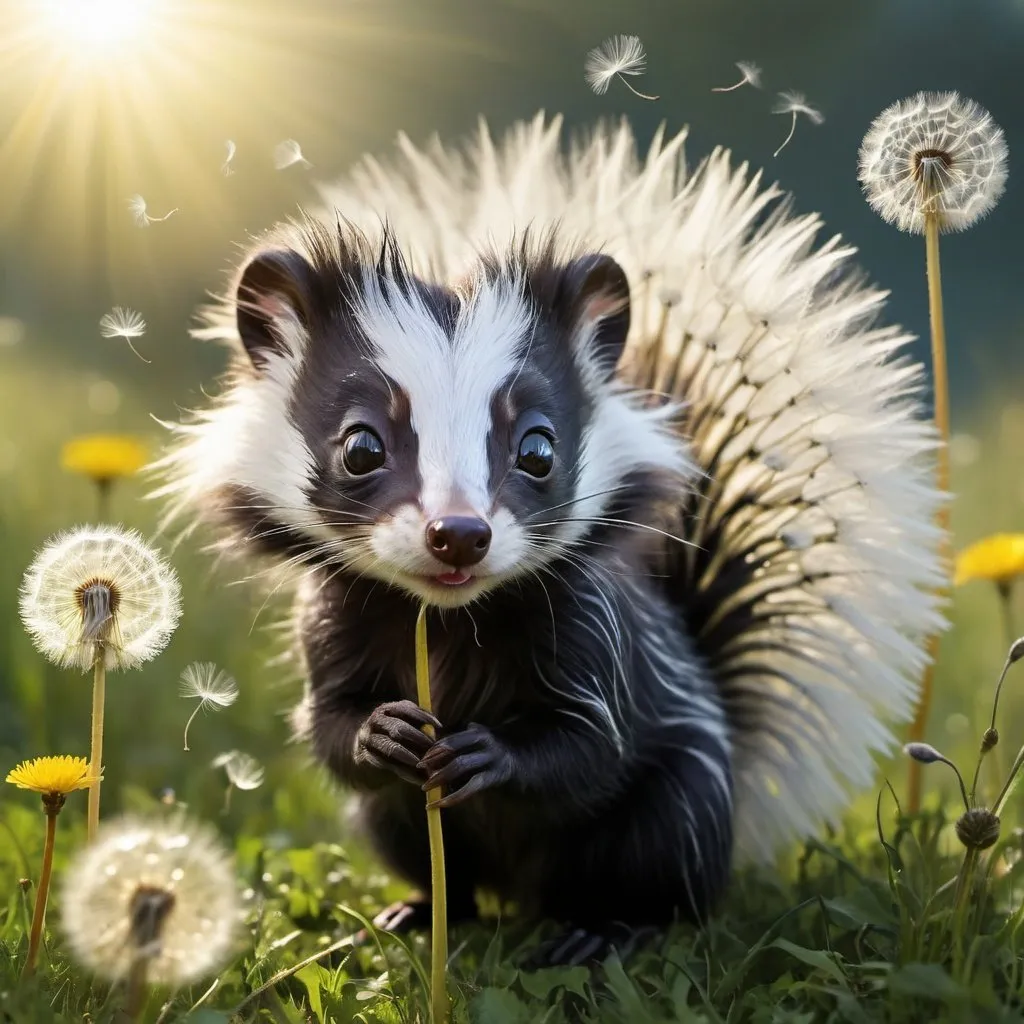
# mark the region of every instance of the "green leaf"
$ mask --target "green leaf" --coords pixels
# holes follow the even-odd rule
[[[869,926],[889,931],[898,926],[898,918],[891,906],[886,906],[873,889],[867,886],[861,886],[846,897],[838,897],[824,901],[829,911],[847,920],[838,923],[850,924],[854,927]]]
[[[822,971],[844,987],[848,987],[846,976],[835,960],[832,954],[822,950],[813,950],[795,944],[783,938],[778,938],[770,945],[788,953],[809,966]]]
[[[525,992],[536,999],[545,1000],[557,989],[562,988],[581,996],[586,996],[586,983],[590,976],[590,971],[585,967],[556,967],[527,972],[519,972],[519,981]]]
[[[474,998],[470,1004],[470,1018],[473,1024],[531,1024],[536,1017],[516,995],[507,989],[493,988],[484,988]]]
[[[608,986],[616,997],[622,1007],[626,1011],[625,1016],[632,1024],[638,1024],[642,1021],[651,1019],[651,1014],[633,983],[626,974],[622,964],[617,955],[612,955],[605,961],[604,968],[606,973]]]
[[[304,967],[295,973],[295,977],[304,987],[308,995],[310,1007],[318,1020],[323,1020],[321,987],[331,990],[331,972],[314,962]]]
[[[967,997],[967,991],[957,982],[939,964],[909,963],[890,974],[888,985],[890,991],[902,995],[938,1000],[961,1000]]]

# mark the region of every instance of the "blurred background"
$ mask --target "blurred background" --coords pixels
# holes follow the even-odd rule
[[[208,290],[217,290],[246,237],[316,198],[316,183],[340,174],[365,151],[386,155],[400,129],[419,142],[436,131],[452,142],[473,131],[482,113],[496,132],[539,109],[564,113],[570,129],[603,116],[629,116],[643,145],[663,120],[671,131],[688,124],[691,164],[719,144],[795,193],[798,211],[820,211],[829,228],[857,246],[870,277],[892,292],[890,315],[920,336],[914,354],[928,360],[923,240],[898,233],[869,210],[856,181],[857,148],[873,117],[890,102],[922,89],[957,89],[988,108],[1007,133],[1011,171],[1007,191],[993,215],[963,235],[945,237],[942,248],[954,429],[954,525],[957,547],[990,532],[1024,530],[1024,298],[1020,236],[1024,195],[1014,164],[1024,145],[1019,63],[1024,41],[1022,0],[529,0],[0,0],[0,770],[37,753],[88,753],[89,679],[51,668],[32,648],[16,614],[18,581],[36,549],[53,531],[95,518],[97,497],[90,479],[60,469],[61,447],[74,436],[99,432],[134,435],[154,453],[163,439],[157,421],[196,404],[221,369],[223,353],[186,336],[195,310]],[[114,676],[108,686],[106,810],[168,787],[206,816],[219,812],[224,777],[207,766],[219,752],[238,747],[258,757],[269,769],[264,787],[232,797],[233,824],[290,831],[301,842],[336,830],[336,802],[301,750],[289,745],[285,716],[299,689],[278,633],[263,628],[281,620],[284,604],[215,570],[191,540],[172,555],[184,585],[185,616],[167,652],[141,671]],[[972,749],[1006,645],[994,586],[975,582],[956,592],[953,629],[944,642],[930,739],[943,748]],[[648,72],[630,83],[661,98],[644,102],[614,80],[606,96],[595,96],[582,79],[586,51],[618,32],[638,34],[648,50]],[[193,706],[176,695],[180,670],[193,660],[212,660],[238,679],[243,693],[235,707],[196,719],[185,754],[180,731]],[[128,478],[112,489],[110,517],[152,534],[157,514],[140,478]],[[790,119],[771,112],[777,91],[800,90],[826,117],[819,127],[801,118],[790,146],[773,159]],[[116,304],[137,310],[148,323],[134,353],[123,340],[101,337],[98,320]],[[763,67],[764,89],[712,94],[737,79],[737,59]],[[297,139],[306,162],[276,170],[273,150],[283,139]],[[1004,723],[1023,720],[1024,700],[1010,689]],[[140,227],[128,206],[142,195],[147,216],[169,218]],[[225,175],[226,139],[236,148]],[[7,786],[0,800],[21,799]]]

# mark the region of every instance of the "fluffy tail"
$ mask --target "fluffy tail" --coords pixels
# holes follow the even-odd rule
[[[924,637],[944,623],[928,590],[941,580],[940,537],[931,520],[941,497],[931,485],[935,434],[921,418],[917,395],[922,370],[899,354],[910,338],[895,327],[875,325],[886,294],[869,288],[848,265],[854,250],[835,237],[815,248],[819,217],[793,215],[787,198],[718,149],[690,175],[683,159],[684,131],[669,139],[659,131],[645,156],[639,154],[629,126],[600,127],[563,152],[560,121],[539,115],[495,144],[483,123],[473,144],[457,151],[435,140],[423,150],[401,136],[395,165],[365,159],[345,181],[322,188],[325,201],[372,234],[384,209],[419,272],[449,280],[461,276],[485,245],[506,242],[525,226],[549,227],[609,253],[621,263],[633,284],[632,328],[622,373],[634,384],[685,399],[684,428],[703,476],[675,528],[694,544],[669,553],[676,597],[720,686],[734,730],[737,852],[741,860],[768,858],[783,844],[816,831],[846,806],[849,789],[871,783],[874,754],[892,745],[889,723],[909,717],[925,660]]]

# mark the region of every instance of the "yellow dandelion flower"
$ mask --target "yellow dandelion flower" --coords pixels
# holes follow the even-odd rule
[[[98,483],[106,483],[116,479],[134,475],[145,465],[147,458],[146,448],[134,436],[95,434],[73,438],[62,447],[61,464],[65,470],[86,476]]]
[[[54,793],[66,795],[76,790],[87,788],[97,781],[99,777],[90,774],[87,758],[63,755],[61,756],[45,756],[22,762],[8,773],[5,781],[23,789],[30,790],[45,795]]]
[[[1024,534],[1001,533],[986,537],[969,546],[958,554],[956,561],[955,584],[959,586],[972,580],[981,579],[1005,585],[1024,573]]]

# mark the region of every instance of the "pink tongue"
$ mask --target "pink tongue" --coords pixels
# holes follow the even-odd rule
[[[470,579],[469,575],[460,570],[456,570],[451,572],[440,574],[436,577],[438,582],[448,585],[457,585],[465,583]]]

